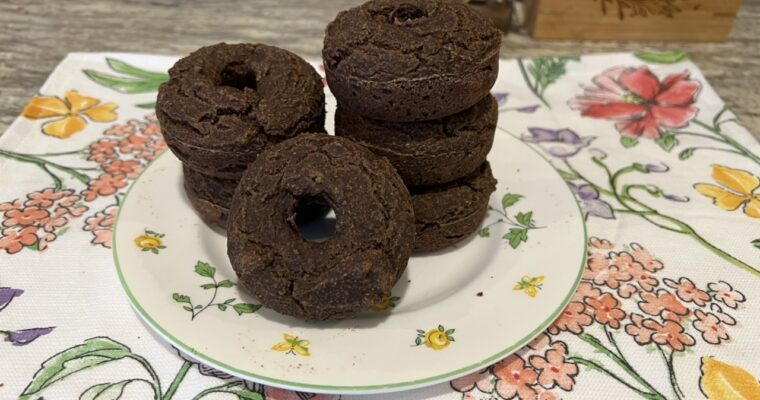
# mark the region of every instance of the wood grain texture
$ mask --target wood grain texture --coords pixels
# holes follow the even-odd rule
[[[362,3],[362,0],[232,0],[209,1],[187,0],[99,0],[81,1],[1,0],[0,5],[0,124],[0,131],[4,131],[40,86],[56,64],[69,52],[94,51],[122,51],[182,55],[202,46],[222,41],[235,42],[263,42],[283,47],[305,56],[318,57],[321,53],[323,34],[326,24],[342,9]],[[744,0],[729,42],[717,44],[583,42],[536,42],[525,36],[512,34],[505,39],[501,56],[509,58],[624,51],[659,51],[681,49],[688,51],[721,96],[738,115],[744,125],[760,139],[760,0]]]

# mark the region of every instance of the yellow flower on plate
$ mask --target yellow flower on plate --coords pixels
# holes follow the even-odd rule
[[[417,330],[417,336],[413,347],[424,345],[426,347],[437,351],[442,350],[450,346],[455,340],[453,336],[455,329],[445,329],[443,325],[438,325],[437,329],[432,329],[426,332],[423,330]]]
[[[713,167],[712,178],[721,186],[710,184],[700,183],[693,186],[700,194],[713,199],[713,204],[726,211],[734,211],[742,207],[745,214],[750,217],[755,218],[760,218],[760,193],[757,192],[760,187],[760,178],[757,177],[745,171],[715,164]]]
[[[163,245],[162,238],[166,235],[149,230],[145,230],[144,234],[137,237],[134,240],[135,245],[144,252],[148,252],[149,251],[155,254],[159,254],[159,250],[167,248]]]
[[[279,352],[285,352],[288,354],[300,355],[305,357],[309,357],[310,353],[308,347],[310,344],[309,340],[300,339],[296,336],[291,335],[287,333],[283,335],[285,341],[278,343],[272,347],[272,350]]]
[[[394,296],[391,294],[385,294],[380,302],[372,307],[372,311],[377,312],[384,312],[396,307],[397,303],[400,299],[400,297]]]
[[[521,281],[516,284],[513,289],[515,291],[524,291],[529,297],[533,298],[537,297],[538,291],[542,289],[542,284],[545,278],[544,276],[532,277],[526,276],[521,277]]]
[[[32,99],[22,112],[22,116],[31,119],[41,119],[56,118],[55,120],[45,123],[42,130],[45,134],[63,139],[67,138],[85,129],[87,122],[85,116],[94,122],[111,122],[117,120],[117,105],[113,103],[99,104],[102,102],[95,98],[81,95],[75,91],[67,91],[62,99],[56,96],[39,96]]]

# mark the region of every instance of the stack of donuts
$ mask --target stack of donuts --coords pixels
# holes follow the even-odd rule
[[[335,119],[335,135],[350,138],[389,160],[397,170],[410,191],[416,220],[416,235],[414,250],[420,252],[441,250],[465,239],[478,229],[487,211],[489,198],[497,185],[486,158],[493,144],[498,114],[497,103],[490,91],[497,77],[501,34],[488,19],[461,3],[442,0],[372,0],[359,7],[342,12],[327,28],[323,52],[325,70],[328,83],[339,104]]]
[[[233,194],[244,172],[260,153],[285,140],[306,133],[325,133],[325,101],[323,84],[319,75],[310,64],[294,54],[282,49],[260,44],[230,44],[221,43],[199,49],[176,63],[169,71],[170,80],[160,87],[156,110],[167,144],[183,164],[184,188],[190,202],[202,219],[225,230]],[[298,214],[305,218],[311,217],[308,212]],[[319,214],[319,210],[308,208],[314,213]]]

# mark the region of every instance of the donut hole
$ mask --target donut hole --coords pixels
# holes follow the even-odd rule
[[[323,243],[331,239],[336,234],[337,221],[337,217],[328,200],[325,195],[319,195],[315,196],[305,196],[297,199],[294,209],[296,228],[304,240],[314,243]]]
[[[395,10],[392,16],[393,21],[398,24],[404,24],[412,22],[427,17],[428,15],[426,11],[414,5],[408,4],[402,4]]]
[[[232,62],[223,68],[220,75],[220,85],[234,88],[243,92],[246,88],[253,90],[257,90],[257,79],[256,72],[242,62]]]

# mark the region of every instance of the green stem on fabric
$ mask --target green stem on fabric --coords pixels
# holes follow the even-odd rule
[[[534,85],[531,81],[529,75],[522,59],[518,59],[517,61],[522,75],[527,85],[533,94],[546,106],[551,109],[551,107],[548,103],[544,98],[542,94],[538,89],[537,83]]]
[[[237,386],[243,384],[239,382],[234,382],[215,387],[204,390],[191,399],[194,400],[199,400],[208,395],[214,393],[227,393],[226,389]]]
[[[579,338],[591,346],[597,351],[606,356],[626,372],[633,379],[648,390],[650,395],[655,395],[660,397],[651,397],[654,398],[658,398],[665,399],[665,397],[643,378],[633,368],[622,356],[617,354],[609,349],[598,339],[592,335],[584,332],[577,336]]]
[[[0,155],[22,162],[30,163],[38,165],[43,170],[50,171],[45,167],[52,167],[68,174],[73,178],[81,182],[86,185],[88,185],[90,181],[90,177],[77,171],[79,170],[96,170],[92,168],[79,168],[67,167],[57,163],[34,156],[18,153],[0,149]]]
[[[81,149],[77,150],[62,152],[55,152],[39,154],[26,154],[27,156],[40,157],[53,157],[71,155],[84,154],[88,153],[85,150]]]
[[[163,395],[162,400],[172,400],[173,397],[193,364],[189,361],[185,360],[180,369],[175,376],[175,377],[168,388],[165,394]]]
[[[725,141],[718,137],[712,136],[707,134],[685,131],[675,131],[677,132],[673,132],[673,136],[688,136],[704,138],[722,143],[726,143]]]
[[[730,136],[724,133],[717,122],[715,126],[711,126],[701,121],[695,119],[691,122],[713,133],[721,138],[729,145],[735,148],[738,152],[754,162],[760,166],[760,156],[755,154],[735,140]]]
[[[658,351],[661,355],[663,360],[665,363],[668,370],[670,383],[673,391],[675,395],[678,400],[684,400],[684,394],[679,385],[677,379],[673,365],[673,351],[671,351],[669,357],[661,346],[657,345]]]
[[[656,226],[662,229],[689,236],[694,240],[705,248],[726,261],[760,278],[760,271],[719,248],[700,235],[695,229],[688,224],[676,218],[662,213],[636,198],[630,191],[637,189],[647,190],[641,185],[629,185],[625,186],[621,193],[619,186],[619,179],[626,174],[636,171],[634,167],[625,167],[613,173],[601,158],[592,158],[593,162],[604,170],[607,176],[611,191],[616,200],[625,208]],[[673,225],[668,226],[656,220],[661,220]],[[632,204],[644,209],[645,210],[639,210],[633,207]]]
[[[163,398],[161,396],[162,392],[160,380],[158,376],[155,371],[147,360],[141,356],[134,354],[130,354],[128,357],[133,359],[142,365],[144,369],[148,372],[152,379],[151,384],[155,393],[155,400],[160,400]]]
[[[595,361],[586,359],[578,356],[571,356],[567,359],[577,364],[583,365],[591,369],[602,373],[617,381],[647,400],[666,400],[666,398],[659,394],[651,393],[642,390],[631,384],[618,375],[607,369],[601,364]]]
[[[693,147],[686,149],[692,152],[695,152],[699,150],[706,150],[723,152],[735,154],[739,155],[743,155],[745,154],[737,150],[731,149],[723,148],[708,146],[702,146],[700,147]]]
[[[615,195],[609,190],[597,185],[590,180],[581,173],[574,167],[570,163],[567,159],[563,159],[564,163],[571,172],[573,174],[587,184],[591,186],[601,194],[605,194],[611,196]]]

